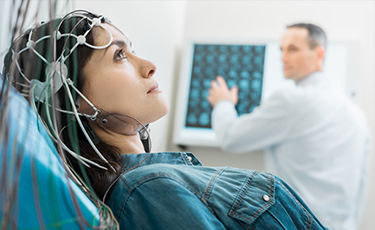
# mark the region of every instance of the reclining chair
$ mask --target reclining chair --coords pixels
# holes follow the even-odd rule
[[[4,120],[0,122],[0,223],[1,229],[63,229],[118,228],[117,224],[108,227],[105,222],[107,218],[103,218],[103,213],[75,183],[66,176],[66,171],[55,147],[47,132],[35,113],[23,96],[11,86],[8,97],[4,97],[4,90],[0,97],[0,114],[5,113],[1,116]],[[0,74],[0,86],[3,80]],[[108,213],[112,212],[108,209]]]

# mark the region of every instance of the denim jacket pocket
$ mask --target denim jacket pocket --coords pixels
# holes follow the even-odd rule
[[[256,219],[270,208],[275,202],[275,191],[274,178],[272,174],[266,173],[254,172],[252,176],[251,176],[243,183],[241,188],[236,195],[232,205],[228,213],[228,216],[241,221],[249,225],[251,225]]]

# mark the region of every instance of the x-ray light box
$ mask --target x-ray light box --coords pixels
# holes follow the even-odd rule
[[[219,75],[225,79],[229,87],[238,86],[239,90],[238,96],[239,98],[236,108],[239,115],[250,113],[265,100],[277,89],[281,87],[286,87],[294,83],[289,80],[285,80],[282,73],[281,54],[278,42],[252,42],[246,43],[220,42],[189,41],[184,48],[184,56],[181,70],[176,111],[175,127],[174,132],[174,143],[182,145],[209,146],[217,146],[216,138],[211,126],[211,116],[212,108],[207,99],[208,92],[212,81]],[[333,70],[337,73],[329,75],[340,75],[336,78],[332,77],[340,87],[346,87],[346,73],[345,69],[338,73],[334,67],[338,67],[346,66],[347,56],[346,48],[345,50],[342,45],[331,45],[328,50],[331,49],[331,53],[337,53],[334,58],[327,55],[326,62],[331,63],[326,70]]]

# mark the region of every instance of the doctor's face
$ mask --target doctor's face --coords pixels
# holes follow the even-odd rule
[[[85,79],[83,87],[83,92],[93,104],[110,113],[114,113],[126,115],[135,118],[143,124],[147,124],[155,121],[167,113],[168,107],[161,90],[159,89],[157,80],[155,77],[156,68],[153,63],[137,56],[132,50],[131,43],[125,35],[113,26],[108,24],[104,24],[113,37],[113,41],[108,48],[95,50],[87,63],[84,67],[82,72]],[[103,28],[96,28],[94,32],[95,45],[101,46],[107,44],[110,39],[109,35]]]
[[[304,28],[288,28],[285,32],[282,38],[281,45],[280,50],[281,48],[284,77],[288,79],[291,79],[297,82],[307,76],[313,72],[320,70],[322,62],[321,51],[322,47],[318,46],[314,48],[311,48],[308,39],[308,30]]]

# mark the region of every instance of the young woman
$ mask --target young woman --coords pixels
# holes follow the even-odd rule
[[[157,80],[154,76],[156,68],[150,61],[138,57],[134,52],[129,38],[107,20],[102,17],[86,11],[73,11],[63,18],[54,20],[27,31],[14,41],[6,58],[3,71],[7,79],[28,99],[44,123],[60,152],[64,162],[72,168],[72,177],[78,174],[89,188],[94,190],[98,197],[110,206],[122,229],[320,229],[325,229],[295,192],[280,179],[268,173],[225,167],[219,168],[202,166],[198,159],[191,153],[179,152],[168,152],[150,153],[150,140],[147,128],[149,124],[159,119],[167,113],[168,107],[158,86]]]

